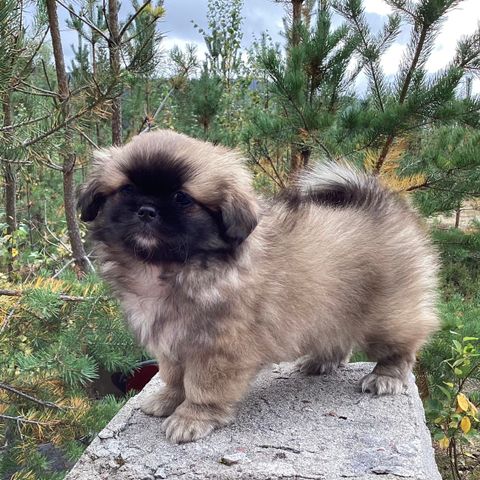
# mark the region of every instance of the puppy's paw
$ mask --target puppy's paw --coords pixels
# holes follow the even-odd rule
[[[177,391],[168,387],[164,387],[162,390],[153,392],[145,396],[140,403],[140,409],[146,414],[155,416],[164,417],[171,415],[175,410],[184,400],[183,395]]]
[[[217,422],[210,420],[199,419],[181,414],[181,413],[176,412],[165,420],[163,424],[167,440],[173,443],[186,443],[198,440],[210,434],[218,424]]]
[[[396,395],[402,393],[405,387],[404,382],[400,378],[377,374],[375,373],[370,373],[364,377],[360,382],[360,388],[363,393],[368,392],[378,395],[389,395],[387,394]]]
[[[308,375],[316,375],[329,374],[331,373],[344,363],[344,362],[334,359],[326,361],[310,355],[307,355],[297,360],[296,365],[297,370],[303,374]]]

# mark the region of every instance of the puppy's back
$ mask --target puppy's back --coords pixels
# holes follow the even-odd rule
[[[436,297],[437,258],[422,220],[404,198],[383,186],[378,179],[344,164],[324,163],[302,174],[294,186],[280,197],[273,208],[273,214],[265,227],[277,232],[270,245],[277,250],[275,258],[289,261],[278,260],[267,268],[274,276],[281,272],[284,283],[289,283],[294,292],[285,295],[284,310],[289,310],[289,305],[302,305],[305,310],[297,309],[286,316],[307,316],[317,303],[323,317],[335,322],[335,329],[353,337],[361,347],[375,343],[408,345],[411,350],[417,350],[439,325],[435,309]],[[289,265],[303,266],[293,272]]]

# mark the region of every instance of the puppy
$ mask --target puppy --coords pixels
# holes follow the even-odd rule
[[[259,369],[273,362],[298,360],[298,368],[306,374],[327,374],[347,360],[352,350],[362,350],[377,363],[373,371],[361,380],[361,389],[378,395],[401,393],[419,349],[439,323],[434,309],[437,259],[419,219],[403,199],[383,188],[377,180],[343,164],[325,163],[300,177],[295,185],[270,203],[260,201],[251,188],[251,176],[238,153],[169,131],[138,135],[126,146],[97,151],[91,175],[81,191],[79,202],[82,219],[89,223],[102,274],[117,294],[129,323],[139,341],[158,361],[164,388],[145,399],[142,408],[145,413],[169,418],[163,422],[168,440],[179,443],[197,440],[232,420],[236,404],[241,400]]]

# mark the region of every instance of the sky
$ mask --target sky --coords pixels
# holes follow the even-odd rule
[[[205,28],[208,0],[165,0],[166,15],[160,24],[159,29],[165,36],[162,42],[165,51],[176,45],[183,47],[188,43],[196,44],[199,54],[203,58],[206,49],[201,36],[193,26],[192,21]],[[441,69],[453,58],[457,41],[463,36],[474,32],[480,22],[480,0],[463,0],[457,8],[450,12],[435,43],[434,48],[426,67],[431,74]],[[282,18],[285,14],[284,5],[277,3],[273,0],[244,0],[243,15],[243,46],[247,47],[252,43],[254,36],[259,37],[261,33],[267,31],[274,41],[283,42],[281,31],[283,27]],[[382,64],[386,75],[395,75],[408,39],[408,31],[403,31],[383,57]],[[390,9],[383,0],[364,0],[364,4],[367,20],[373,29],[380,29]],[[68,30],[63,20],[62,34],[68,66],[73,56],[71,45],[76,43],[76,34]],[[131,9],[131,1],[123,0],[121,12],[125,16]],[[480,79],[474,79],[474,93],[480,93]],[[365,87],[365,79],[360,78],[357,87],[362,91]],[[67,18],[67,13],[58,5],[61,20]],[[76,8],[83,2],[76,0],[72,2]],[[339,23],[343,20],[336,17],[334,23]]]

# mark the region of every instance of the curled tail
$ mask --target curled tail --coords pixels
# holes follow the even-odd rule
[[[339,208],[346,207],[382,211],[389,205],[396,203],[397,196],[381,185],[377,177],[364,173],[352,166],[345,163],[324,162],[316,165],[311,169],[302,173],[297,180],[294,188],[287,195],[292,201],[301,203],[312,202],[328,206],[328,205]]]

